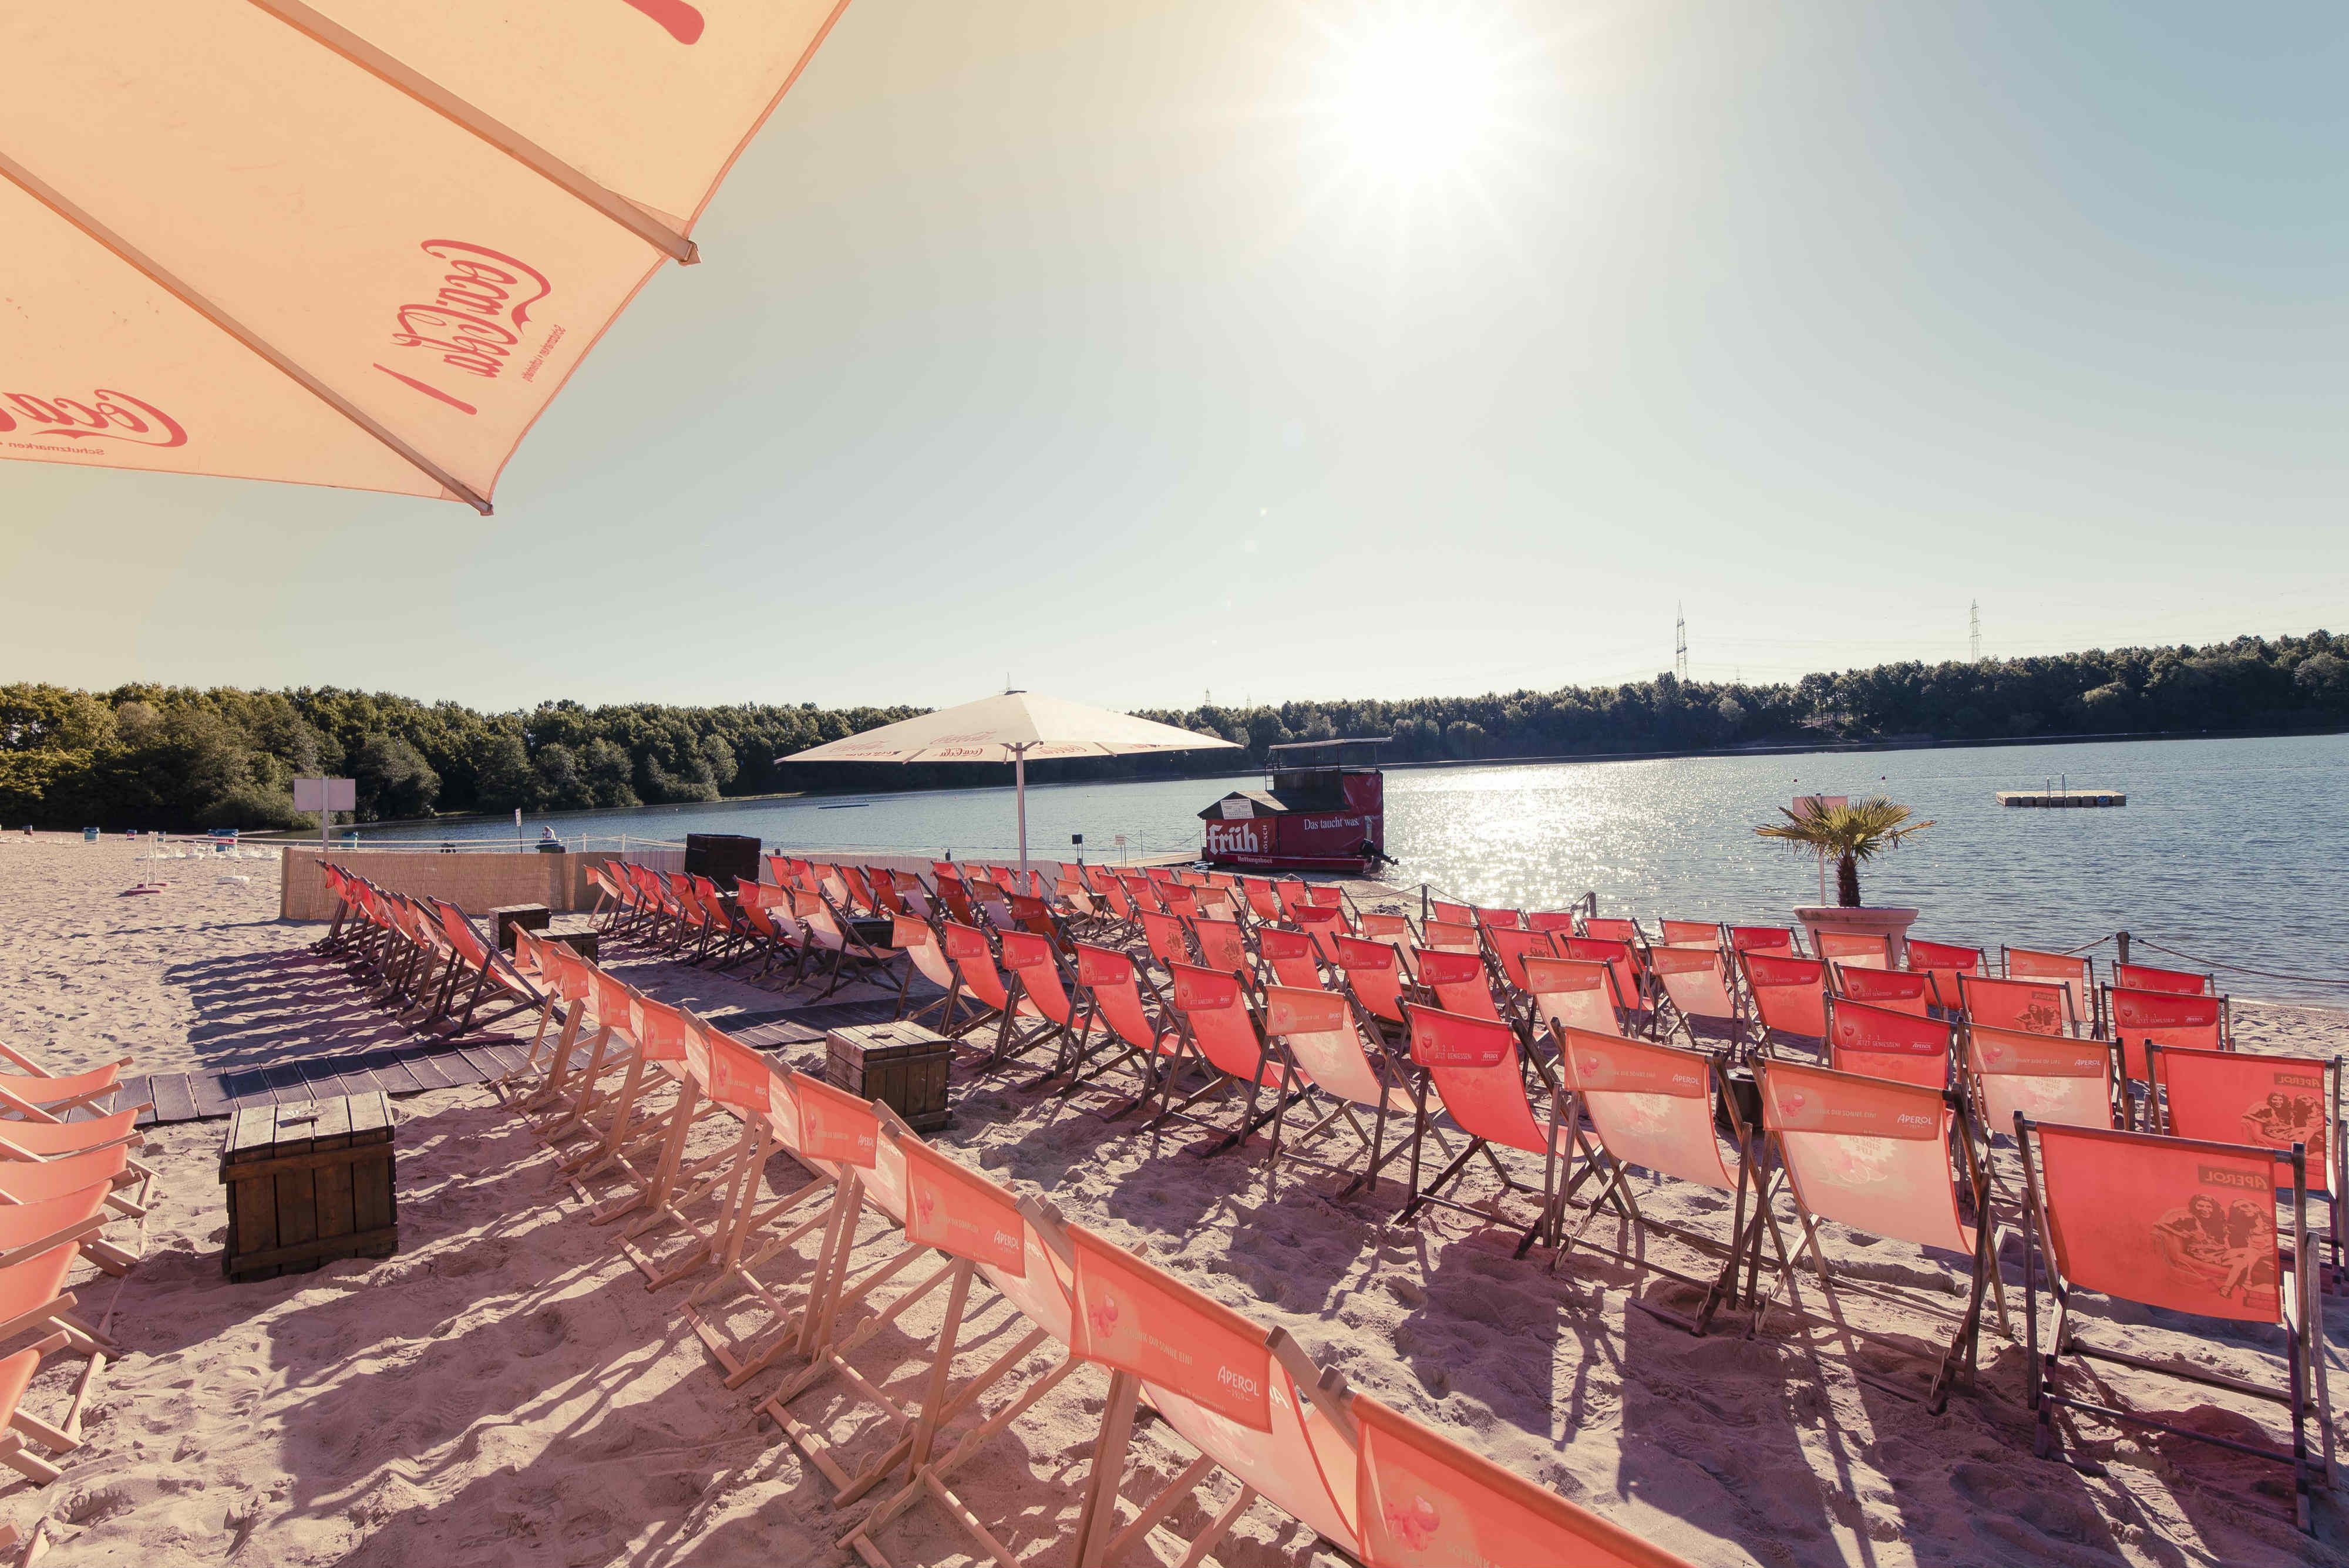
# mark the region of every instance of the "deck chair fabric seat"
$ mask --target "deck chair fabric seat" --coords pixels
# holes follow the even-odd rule
[[[1895,968],[1893,939],[1882,934],[1822,929],[1816,933],[1816,956],[1825,961],[1838,962],[1849,967],[1865,967],[1888,970]]]
[[[2002,972],[2007,979],[2023,981],[2044,980],[2064,984],[2069,992],[2074,1016],[2092,1030],[2097,1020],[2097,997],[2092,960],[2085,956],[2008,946],[2002,950]]]
[[[1939,1091],[1949,1086],[1953,1059],[1954,1026],[1903,1010],[1873,1005],[1838,997],[1829,1000],[1829,1065],[1838,1071],[1916,1085]]]
[[[1707,947],[1719,949],[1724,946],[1723,927],[1715,922],[1684,920],[1659,918],[1658,924],[1663,945],[1685,947]]]
[[[1987,961],[1981,948],[1935,941],[1911,937],[1907,940],[1908,972],[1927,976],[1933,1004],[1953,1013],[1963,1005],[1957,982],[1961,975],[1984,976],[1987,972]]]
[[[1827,966],[1825,961],[1759,950],[1742,950],[1738,961],[1765,1039],[1773,1045],[1823,1049],[1826,1032],[1825,996]]]
[[[60,1121],[66,1113],[83,1108],[104,1110],[100,1102],[109,1099],[117,1090],[124,1063],[117,1062],[69,1075],[46,1075],[0,1073],[0,1114],[36,1121]]]
[[[1407,1222],[1429,1204],[1519,1228],[1518,1255],[1537,1241],[1557,1243],[1561,1161],[1574,1147],[1572,1134],[1563,1118],[1562,1094],[1546,1062],[1533,1062],[1535,1078],[1547,1093],[1547,1115],[1537,1118],[1528,1099],[1526,1065],[1515,1029],[1498,1019],[1408,1005],[1411,1058],[1423,1073],[1414,1088],[1421,1097],[1407,1201],[1398,1219]],[[1444,1194],[1479,1154],[1508,1192],[1538,1198],[1539,1207],[1530,1220],[1503,1217],[1497,1198],[1490,1207],[1472,1206]],[[1433,1179],[1423,1179],[1423,1146],[1433,1141],[1433,1117],[1439,1109],[1468,1137],[1465,1145]],[[1543,1184],[1538,1191],[1510,1171],[1493,1151],[1497,1147],[1533,1155],[1542,1161]]]
[[[2114,1052],[2108,1044],[1971,1024],[1964,1026],[1964,1061],[1984,1132],[2008,1136],[2018,1112],[2033,1121],[2110,1128],[2120,1091]]]
[[[2107,988],[2105,1016],[2110,1021],[2112,1033],[2123,1045],[2124,1069],[2131,1079],[2144,1083],[2147,1076],[2147,1050],[2148,1044],[2168,1047],[2224,1052],[2232,1048],[2229,1001],[2226,996]]]
[[[2147,1133],[2042,1125],[2019,1116],[2015,1124],[2026,1184],[2027,1400],[2037,1415],[2035,1450],[2045,1458],[2064,1446],[2054,1417],[2063,1407],[2278,1460],[2293,1469],[2296,1522],[2311,1530],[2313,1494],[2333,1474],[2333,1450],[2326,1355],[2322,1348],[2307,1223],[2305,1156],[2289,1156],[2283,1222],[2277,1222],[2277,1154],[2271,1147],[2212,1142]],[[2180,1359],[2156,1361],[2086,1339],[2076,1328],[2082,1291],[2226,1323],[2271,1324],[2282,1330],[2286,1352],[2278,1387],[2202,1373]],[[2258,1398],[2282,1407],[2287,1424],[2286,1444],[2279,1449],[2194,1429],[2121,1404],[2117,1379],[2100,1377],[2101,1387],[2066,1374],[2065,1358],[2103,1363]],[[2037,1308],[2043,1272],[2055,1317],[2044,1334]]]
[[[1338,964],[1345,984],[1361,1010],[1381,1022],[1400,1026],[1403,1023],[1402,998],[1405,983],[1400,953],[1391,940],[1343,937],[1338,940]]]
[[[1615,971],[1607,963],[1591,961],[1528,955],[1524,962],[1526,992],[1539,1023],[1546,1028],[1570,1028],[1619,1036],[1625,1034],[1625,1021],[1629,1009],[1616,983]]]
[[[1678,1025],[1693,1044],[1703,1039],[1735,1043],[1744,1037],[1743,1015],[1732,990],[1723,953],[1718,946],[1678,946],[1667,944],[1650,948],[1646,955],[1648,966],[1672,1008]]]
[[[1256,934],[1257,950],[1275,984],[1310,990],[1320,985],[1320,950],[1310,933],[1280,926],[1261,927]],[[1337,938],[1335,941],[1350,942],[1353,938]]]
[[[2070,989],[2060,981],[2043,980],[2013,980],[1960,973],[1958,979],[1963,1015],[1970,1022],[2045,1035],[2078,1036],[2082,1032]]]
[[[2162,992],[2189,995],[2215,994],[2217,988],[2214,975],[2116,961],[2111,967],[2111,986],[2121,989]]]
[[[1837,997],[1922,1018],[1928,1016],[1933,999],[1930,977],[1920,973],[1845,965],[1839,962],[1829,965]]]

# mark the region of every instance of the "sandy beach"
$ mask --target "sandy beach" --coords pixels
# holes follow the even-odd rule
[[[46,1520],[56,1563],[525,1563],[832,1562],[849,1517],[829,1507],[829,1487],[752,1407],[775,1378],[726,1392],[677,1310],[683,1292],[650,1293],[550,1173],[550,1159],[482,1087],[398,1100],[401,1252],[254,1284],[222,1280],[219,1120],[156,1128],[149,1156],[163,1186],[113,1322],[127,1354],[107,1370],[63,1480],[0,1490],[0,1521]],[[1679,1300],[1679,1288],[1579,1253],[1555,1274],[1457,1214],[1396,1226],[1389,1190],[1333,1201],[1329,1179],[1295,1171],[1269,1197],[1259,1164],[1164,1146],[1007,1078],[957,1085],[956,1124],[932,1139],[1125,1243],[1262,1324],[1288,1328],[1322,1366],[1541,1483],[1701,1563],[1895,1568],[1909,1563],[2246,1564],[2349,1562],[2339,1509],[2322,1506],[2314,1542],[2292,1528],[2288,1468],[2103,1425],[2075,1429],[2103,1477],[2032,1458],[2020,1342],[1984,1334],[1980,1382],[1935,1416],[1857,1377],[1840,1346],[1776,1322],[1758,1338],[1689,1336],[1631,1304]],[[287,1052],[394,1043],[404,1035],[310,946],[321,928],[279,922],[274,858],[147,862],[133,846],[49,837],[0,840],[0,983],[9,1043],[60,1071],[131,1054],[140,1073],[254,1064]],[[967,1488],[1026,1559],[1065,1528],[1105,1379],[1074,1376],[973,1467]],[[2138,1353],[2271,1382],[2276,1337],[2118,1308]],[[615,948],[611,965],[634,985],[704,1012],[772,1010],[775,992]],[[2349,1019],[2322,1008],[2237,1002],[2243,1048],[2329,1053],[2349,1048]],[[2255,1403],[2123,1376],[2113,1384],[2135,1406],[2209,1432],[2278,1429]],[[1253,1508],[1216,1554],[1230,1565],[1337,1562],[1304,1529]],[[1954,1272],[1915,1248],[1833,1233],[1829,1254],[1878,1277],[1953,1290]],[[917,1514],[890,1537],[895,1562],[969,1563],[971,1545],[934,1514]],[[864,1408],[819,1390],[795,1408],[855,1452]],[[1711,1193],[1666,1184],[1647,1201],[1659,1215],[1719,1227]],[[877,1382],[909,1363],[885,1334],[859,1357]],[[2337,1386],[2349,1334],[2349,1305],[2330,1306],[2328,1333]],[[1137,1440],[1170,1477],[1181,1462],[1148,1423]],[[29,1399],[44,1409],[73,1370],[53,1362]],[[1869,1356],[1885,1377],[1916,1374],[1921,1360]],[[794,1185],[780,1155],[769,1182]]]

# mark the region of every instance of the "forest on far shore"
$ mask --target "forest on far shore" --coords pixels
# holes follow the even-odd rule
[[[98,693],[25,682],[0,688],[0,826],[157,829],[299,827],[316,821],[292,809],[291,780],[322,774],[357,779],[359,821],[481,812],[551,811],[711,800],[792,790],[939,788],[1009,783],[1009,768],[782,763],[777,758],[922,711],[768,704],[699,707],[550,701],[526,711],[483,713],[459,704],[327,688],[267,691],[133,684]],[[2315,731],[2349,726],[2349,643],[2321,631],[2304,637],[2242,638],[2215,646],[2125,649],[1944,664],[1895,663],[1767,685],[1682,681],[1668,674],[1633,684],[1442,698],[1342,700],[1143,712],[1148,717],[1233,740],[1247,750],[1036,763],[1031,777],[1063,780],[1200,776],[1243,772],[1284,741],[1391,735],[1384,758],[1394,763],[1920,740],[1988,742],[2053,735]]]

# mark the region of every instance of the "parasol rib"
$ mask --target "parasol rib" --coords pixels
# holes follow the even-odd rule
[[[697,244],[645,208],[602,185],[533,141],[299,0],[251,0],[254,5],[525,165],[685,265],[699,260]]]
[[[5,154],[0,152],[0,175],[5,177],[307,390],[484,516],[492,514],[490,502],[231,316],[144,253]]]

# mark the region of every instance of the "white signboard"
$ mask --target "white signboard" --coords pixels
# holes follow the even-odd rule
[[[293,781],[295,809],[305,813],[330,811],[354,811],[356,807],[356,782],[348,778],[298,778]]]
[[[1228,797],[1220,803],[1222,817],[1226,820],[1246,819],[1253,817],[1255,814],[1255,806],[1253,802],[1244,797]]]

